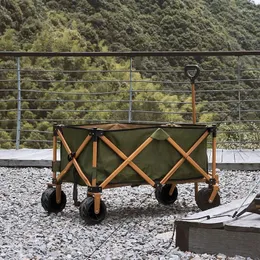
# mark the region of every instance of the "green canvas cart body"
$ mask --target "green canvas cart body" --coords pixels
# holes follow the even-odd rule
[[[155,196],[158,201],[166,206],[172,204],[176,201],[178,194],[177,185],[184,183],[194,183],[196,203],[200,209],[204,210],[220,205],[219,188],[219,181],[216,172],[216,126],[209,126],[196,124],[195,93],[195,80],[198,76],[200,71],[198,65],[186,65],[185,73],[192,83],[192,124],[172,124],[168,125],[154,124],[96,124],[63,126],[65,125],[54,125],[53,134],[53,160],[52,167],[53,173],[52,182],[42,195],[41,202],[44,209],[49,212],[59,212],[63,210],[66,204],[66,196],[61,188],[62,182],[68,182],[73,183],[73,195],[74,205],[79,206],[80,216],[89,224],[98,224],[106,217],[106,205],[101,199],[101,195],[104,189],[125,186],[132,186],[146,184],[151,185],[155,190]],[[77,185],[87,186],[87,197],[81,203],[77,199]],[[208,172],[208,162],[207,151],[208,137],[211,137],[212,159],[212,170]],[[203,182],[208,184],[207,188],[198,189],[198,182]],[[60,144],[60,160],[57,160],[58,144]]]
[[[153,180],[159,182],[182,157],[180,153],[167,142],[167,138],[170,137],[174,140],[186,151],[190,148],[207,129],[207,126],[187,125],[176,125],[172,126],[152,125],[117,124],[113,125],[107,124],[101,125],[71,126],[62,126],[62,132],[72,152],[76,152],[79,147],[87,136],[93,134],[93,129],[97,128],[97,134],[105,136],[127,156],[131,155],[146,139],[152,136],[153,141],[132,161]],[[77,159],[79,165],[87,178],[91,180],[95,175],[97,184],[101,184],[122,162],[122,159],[107,145],[99,138],[97,140],[97,167],[93,169],[92,162],[92,154],[93,138],[88,144],[81,153]],[[128,165],[109,183],[114,184],[131,185],[144,183],[144,179]],[[189,162],[185,161],[172,177],[168,180],[185,180],[201,178],[201,175]],[[207,141],[205,138],[202,142],[191,155],[192,159],[197,162],[204,171],[208,172],[207,149]],[[86,185],[78,175],[75,167],[71,167],[66,175],[64,176],[63,181],[76,183],[82,185]],[[69,157],[64,145],[61,144],[60,154],[61,162],[60,171],[64,170],[69,161]]]

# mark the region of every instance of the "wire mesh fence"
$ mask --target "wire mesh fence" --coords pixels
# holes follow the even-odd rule
[[[52,146],[52,130],[53,124],[61,124],[70,125],[106,122],[117,123],[161,123],[165,124],[192,123],[191,83],[184,73],[184,67],[188,64],[198,64],[201,70],[199,77],[195,82],[196,94],[196,120],[198,124],[216,124],[218,128],[218,148],[243,149],[258,149],[260,136],[260,52],[250,53],[245,52],[236,56],[232,53],[186,53],[181,54],[167,53],[152,54],[145,53],[117,54],[115,53],[92,55],[86,53],[81,55],[77,54],[67,56],[61,53],[57,56],[34,53],[30,55],[23,53],[0,53],[0,148],[48,148]]]

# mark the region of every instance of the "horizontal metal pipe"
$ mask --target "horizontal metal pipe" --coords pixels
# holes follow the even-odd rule
[[[13,91],[17,91],[17,89],[0,89],[0,92],[4,92]]]
[[[78,100],[62,99],[56,100],[58,99],[52,100],[45,99],[47,100],[39,99],[23,99],[23,102],[36,102],[34,101],[41,102],[56,102],[54,103],[61,102],[65,102],[84,103],[112,103],[116,102],[127,103],[130,101],[128,100],[93,100]],[[169,104],[191,104],[191,102],[173,101],[166,101],[146,100],[138,100],[136,99],[131,101],[134,103],[140,103],[138,102],[147,103],[153,103],[158,104],[156,103]],[[196,104],[211,103],[237,103],[240,101],[238,100],[221,100],[223,101],[217,100],[208,100],[206,101],[202,101],[196,102]],[[255,102],[260,102],[260,98],[259,100],[255,99],[256,100],[250,100],[248,101]],[[8,102],[9,100],[5,100],[1,100],[1,102]],[[242,102],[246,102],[249,100],[239,100]],[[17,101],[15,100],[11,100],[9,101]]]
[[[25,79],[21,79],[21,83],[23,82],[27,82],[48,83],[55,83],[59,82],[68,84],[69,83],[100,83],[130,83],[130,80],[68,80],[64,81],[62,80],[48,79],[43,80]],[[187,84],[190,83],[186,81],[176,82],[168,81],[148,80],[132,80],[132,83],[154,83],[163,84],[180,85]],[[205,84],[209,84],[209,83],[213,84],[218,83],[237,83],[237,80],[228,79],[226,80],[221,80],[201,81],[197,81],[196,85]],[[260,78],[256,78],[244,79],[243,78],[239,80],[240,82],[247,81],[260,81]],[[15,80],[9,79],[7,80],[0,80],[0,82],[15,82]]]
[[[120,52],[26,52],[4,51],[0,51],[0,57],[30,57],[62,57],[60,56],[69,57],[104,57],[109,56],[109,57],[113,56],[118,57],[133,57],[138,56],[136,57],[144,56],[142,57],[151,56],[193,56],[197,57],[202,56],[249,56],[253,55],[255,56],[260,55],[260,50],[253,50],[249,51],[157,51],[153,52],[145,51]]]
[[[28,69],[24,68],[26,69],[21,69],[21,72],[46,72],[65,73],[84,73],[88,72],[92,73],[92,72],[96,73],[97,72],[106,72],[104,73],[111,72],[130,72],[127,70],[55,70],[35,69]],[[133,72],[138,73],[138,72],[157,73],[157,72],[164,73],[183,73],[183,70],[159,70],[161,69],[155,70],[146,70],[142,69],[144,70],[134,70]],[[251,71],[260,71],[260,69],[256,68],[246,68],[242,69],[241,67],[240,72]],[[16,69],[14,68],[0,68],[0,71],[6,72],[12,71],[16,71]],[[217,69],[209,70],[205,69],[201,69],[201,72],[218,72],[221,71]],[[236,73],[236,69],[227,69],[227,68],[224,70],[229,72],[232,71]]]
[[[21,130],[21,132],[31,132],[44,133],[51,134],[54,132],[49,131],[45,131],[35,130]]]
[[[34,140],[30,139],[32,140],[28,139],[23,139],[19,141],[22,142],[37,142],[48,143],[52,143],[52,140]]]
[[[15,142],[17,140],[13,139],[0,139],[0,142],[5,142],[3,143],[8,142]]]
[[[161,111],[157,111],[149,110],[151,111],[143,110],[132,110],[134,114],[134,112],[141,113],[145,113],[162,114],[192,114],[192,112],[184,111],[186,112],[169,112]],[[217,114],[226,113],[230,113],[230,111],[229,110],[225,111],[219,111],[215,110],[217,111],[209,111],[201,112],[197,112],[197,114],[201,114],[214,113],[219,113]]]
[[[94,103],[92,102],[99,103],[112,103],[116,102],[127,103],[130,101],[128,100],[93,100],[78,100],[62,99],[56,100],[58,99],[52,100],[47,100],[49,99],[44,100],[38,99],[23,99],[23,102],[36,102],[34,101],[41,102],[56,102],[54,103],[61,102],[65,102],[84,103]],[[153,103],[172,104],[191,104],[191,102],[173,101],[166,101],[146,100],[139,100],[137,99],[132,101],[134,103],[140,103],[138,102],[147,103]],[[212,100],[202,101],[196,102],[196,104],[211,103],[236,103],[240,101],[238,100],[233,100],[229,99],[231,100]],[[260,102],[260,99],[255,99],[245,100],[241,99],[240,102]],[[4,100],[0,99],[1,102],[17,102],[17,99],[8,100]],[[56,93],[50,92],[48,92],[54,94]],[[61,93],[65,94],[67,93],[63,92]],[[85,93],[80,94],[82,95]],[[86,94],[90,94],[88,93],[86,93]],[[9,108],[8,111],[10,111]]]
[[[0,132],[7,132],[16,131],[16,127],[15,129],[0,129]]]
[[[236,91],[244,92],[248,92],[252,91],[259,92],[260,90],[260,89],[235,89],[233,88],[229,90],[219,90],[213,89],[207,90],[197,90],[196,93],[200,93],[217,92],[238,92]],[[191,91],[189,90],[180,90],[176,89],[172,90],[168,89],[148,90],[136,89],[137,90],[133,90],[133,92],[148,92],[152,93],[157,92],[176,93],[191,93]],[[128,93],[128,91],[110,91],[112,92],[107,91],[105,92],[87,92],[73,93],[73,95],[104,95],[111,94]],[[42,93],[61,94],[67,94],[68,96],[68,92],[64,92],[45,90],[39,90],[25,89],[20,90],[23,92],[31,92]],[[5,91],[18,91],[15,89],[6,89],[4,90],[0,90],[0,92]]]
[[[218,134],[223,133],[243,133],[252,132],[256,132],[256,130],[229,130],[221,131],[223,130],[218,130]],[[260,119],[259,122],[260,124]],[[260,129],[259,132],[260,134]]]
[[[16,119],[0,119],[0,122],[16,122]]]
[[[84,110],[58,109],[52,110],[54,109],[21,109],[21,111],[25,111],[44,112],[52,111],[61,112],[84,112],[89,113],[93,112],[98,113],[110,112],[115,113],[124,112],[128,112],[128,110]],[[188,111],[182,112],[172,112],[166,111],[146,110],[134,110],[133,108],[132,112],[135,113],[143,113],[162,114],[191,114],[193,113]],[[225,113],[230,113],[230,111],[228,110],[221,110],[223,111],[217,110],[213,110],[215,111],[201,111],[196,113],[199,114],[216,113],[220,114]],[[15,109],[11,109],[7,110],[0,110],[0,112],[15,111],[17,110]],[[256,111],[260,111],[260,110],[242,110],[241,111],[249,112]],[[35,120],[33,119],[26,119],[29,120]],[[237,111],[237,109],[235,110],[232,111]]]
[[[240,144],[238,143],[245,144],[255,144],[253,143],[259,144],[259,141],[239,141],[241,142],[237,141],[238,142],[234,141],[221,141],[223,142],[219,141],[217,142],[220,144],[226,144],[224,143],[229,144]]]

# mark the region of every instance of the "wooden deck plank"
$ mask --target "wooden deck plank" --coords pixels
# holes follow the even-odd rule
[[[45,168],[51,168],[52,164],[52,161],[50,160],[8,160],[4,159],[6,160],[0,160],[0,167],[28,167]]]
[[[238,151],[236,156],[240,158],[236,158],[239,160],[237,161],[241,161],[244,162],[249,161],[250,157],[248,153],[246,153],[243,151]]]
[[[52,149],[23,149],[15,150],[17,149],[1,150],[0,148],[0,159],[4,159],[9,160],[13,159],[14,160],[52,160]],[[59,158],[59,151],[57,154]]]
[[[189,225],[194,227],[213,228],[222,228],[226,222],[232,221],[234,220],[232,217],[235,211],[240,207],[244,200],[245,199],[239,199],[227,204],[221,205],[218,207],[213,208],[208,210],[199,212],[187,217],[183,218],[180,222],[185,223]],[[240,210],[242,210],[249,205],[254,198],[255,196],[254,194],[247,199],[243,206]],[[179,223],[178,219],[176,222]]]
[[[260,253],[259,240],[260,242],[260,233],[242,232],[227,231],[223,229],[215,229],[193,228],[189,228],[189,237],[188,248],[185,250],[181,249],[181,250],[194,252],[202,254],[204,253],[211,254],[217,254],[221,253],[231,257],[238,255],[246,257],[250,257],[254,259],[259,259]]]
[[[208,162],[211,162],[212,160],[212,150],[210,149],[207,150]]]
[[[250,213],[247,212],[234,221],[227,223],[226,222],[224,228],[227,230],[233,231],[250,232],[258,232],[260,233],[260,214]]]
[[[225,150],[227,151],[223,152],[223,154],[221,162],[224,163],[235,163],[235,155],[233,150]]]
[[[217,149],[216,154],[216,159],[217,163],[260,163],[260,150],[250,151],[252,150],[229,150]],[[38,159],[47,159],[51,160],[52,158],[52,149],[18,149],[20,150],[12,149],[0,149],[0,159],[31,159],[30,157],[35,155]],[[210,149],[209,148],[207,152],[209,161],[210,163],[212,160],[212,150]]]
[[[180,248],[183,251],[189,251],[197,253],[202,253],[215,254],[222,253],[230,257],[237,255],[259,259],[260,255],[260,249],[259,245],[260,237],[260,215],[247,212],[242,215],[238,218],[232,218],[233,213],[239,209],[239,213],[241,211],[250,204],[256,195],[251,195],[246,201],[242,208],[241,205],[244,199],[237,200],[225,205],[222,205],[218,207],[191,215],[181,220],[176,220],[176,246]],[[209,216],[212,218],[199,218]]]
[[[216,152],[216,162],[217,162],[221,163],[223,159],[223,149],[217,149]],[[212,157],[210,161],[209,159],[209,162],[212,162]]]
[[[246,150],[242,150],[240,151],[236,151],[236,156],[238,157],[239,155],[239,159],[238,162],[247,163],[245,162],[258,163],[260,162],[260,151],[256,150],[254,151]]]

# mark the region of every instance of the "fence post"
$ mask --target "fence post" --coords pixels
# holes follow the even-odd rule
[[[237,72],[238,88],[238,99],[239,105],[238,103],[239,123],[239,150],[241,150],[241,93],[240,86],[241,70],[240,58],[238,55],[238,63]]]
[[[129,89],[129,104],[128,119],[128,123],[131,123],[132,119],[132,97],[133,93],[132,78],[132,57],[130,57],[130,81],[129,86],[130,84]]]
[[[21,86],[20,69],[20,57],[18,57],[16,58],[17,66],[17,88],[18,92],[17,97],[17,119],[16,136],[16,149],[19,149],[20,143],[20,139],[21,121]]]

